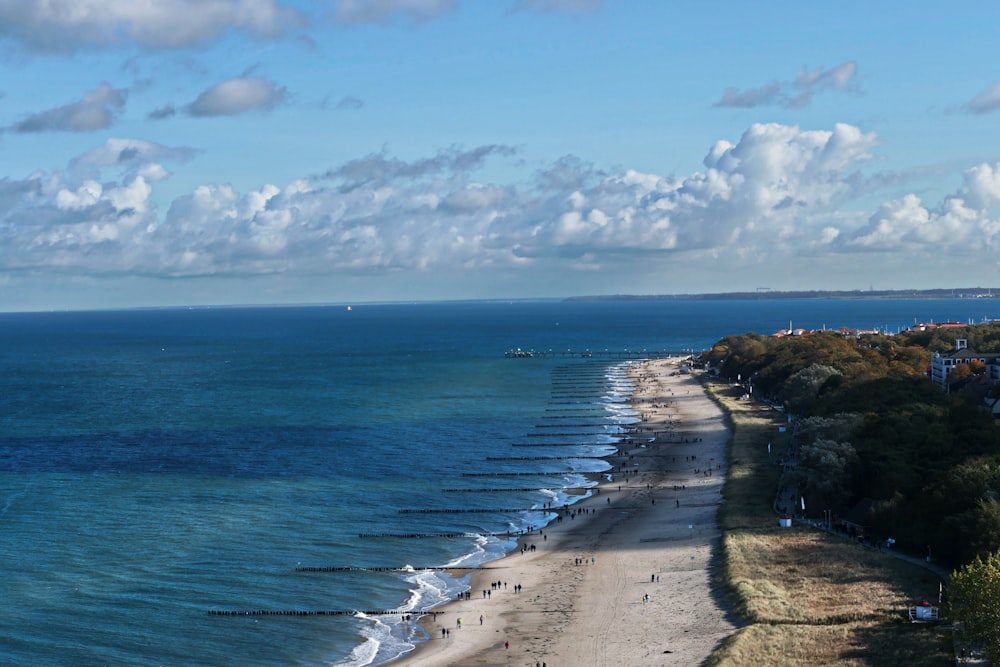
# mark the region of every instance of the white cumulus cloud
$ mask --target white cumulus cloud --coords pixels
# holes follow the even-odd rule
[[[752,125],[736,141],[720,140],[707,151],[701,170],[678,177],[635,171],[605,172],[578,158],[564,157],[519,185],[487,182],[476,176],[487,161],[517,158],[507,146],[453,147],[427,157],[404,161],[381,153],[342,163],[317,177],[239,191],[229,184],[203,184],[157,209],[156,189],[169,174],[163,163],[183,163],[191,152],[127,139],[113,139],[73,160],[65,170],[0,182],[0,270],[55,270],[85,274],[134,272],[155,276],[243,276],[281,273],[303,276],[397,272],[507,270],[599,271],[633,264],[636,257],[657,257],[664,262],[716,262],[735,267],[747,260],[808,263],[820,256],[892,254],[902,248],[936,259],[966,256],[971,246],[995,253],[1000,236],[1000,164],[980,164],[968,169],[953,192],[934,205],[911,193],[872,205],[872,184],[882,182],[863,173],[875,167],[876,135],[847,124],[818,130],[774,123]]]
[[[0,36],[34,50],[59,52],[87,48],[107,48],[129,42],[150,48],[178,48],[204,44],[218,39],[230,30],[240,30],[256,36],[276,36],[289,27],[302,22],[299,12],[287,4],[281,5],[272,0],[164,0],[148,1],[126,0],[0,0]]]
[[[920,248],[933,249],[946,253],[965,248],[995,248],[1000,242],[1000,173],[1000,163],[994,164],[982,163],[969,169],[964,173],[961,187],[935,207],[926,207],[918,196],[911,194],[882,204],[877,212],[869,218],[866,225],[840,241],[846,249],[857,248],[884,251]]]

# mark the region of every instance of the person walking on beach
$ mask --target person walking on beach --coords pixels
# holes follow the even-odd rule
[[[509,641],[505,641],[505,645],[504,643],[505,649],[509,649]]]
[[[484,619],[482,615],[481,614],[479,618],[480,624],[480,625],[484,625],[483,624]]]

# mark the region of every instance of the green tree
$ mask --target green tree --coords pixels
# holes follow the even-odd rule
[[[990,554],[1000,547],[1000,504],[996,499],[996,492],[989,492],[986,497],[980,500],[969,509],[946,517],[942,526],[942,532],[950,536],[954,544],[948,545],[939,545],[939,551],[943,549],[946,554],[952,551],[955,561],[968,561],[972,557],[980,557],[984,554]]]
[[[794,414],[800,414],[814,403],[826,383],[830,382],[834,378],[841,380],[843,374],[835,368],[821,364],[815,363],[794,374],[785,384],[779,396],[785,403],[788,410]]]
[[[705,356],[725,377],[752,382],[756,394],[783,401],[798,418],[794,434],[800,447],[798,483],[809,504],[842,511],[866,499],[875,500],[869,525],[873,534],[895,537],[899,549],[921,555],[930,544],[938,561],[955,566],[1000,549],[1000,433],[989,411],[983,409],[979,382],[985,369],[981,363],[962,364],[956,372],[968,386],[966,392],[945,393],[927,378],[933,351],[955,350],[955,339],[967,339],[969,349],[981,352],[1000,351],[1000,323],[957,328],[935,328],[889,336],[869,334],[856,338],[829,331],[789,337],[766,337],[751,333],[724,338]]]
[[[953,619],[962,623],[964,630],[970,638],[982,644],[991,658],[995,660],[1000,659],[1000,552],[994,552],[984,559],[979,557],[952,573],[949,594],[948,612]]]
[[[800,458],[798,475],[802,493],[810,504],[844,511],[848,508],[850,481],[850,468],[856,463],[857,455],[850,442],[839,442],[818,437],[814,442],[800,447]]]
[[[796,426],[796,437],[801,444],[810,444],[819,438],[838,440],[848,440],[860,425],[863,419],[863,415],[856,413],[840,413],[827,417],[817,416],[798,419]]]

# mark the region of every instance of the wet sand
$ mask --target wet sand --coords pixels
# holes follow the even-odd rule
[[[629,372],[637,384],[632,404],[643,415],[622,456],[613,457],[613,482],[602,476],[597,494],[570,507],[574,514],[520,539],[520,548],[471,577],[471,599],[449,603],[421,622],[432,638],[392,664],[423,667],[468,666],[674,666],[699,664],[736,628],[712,591],[712,559],[720,534],[714,522],[726,470],[725,449],[729,436],[721,410],[709,399],[695,378],[680,372],[680,359],[633,362]]]

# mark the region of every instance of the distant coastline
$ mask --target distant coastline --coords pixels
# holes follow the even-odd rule
[[[963,299],[1000,298],[1000,288],[975,288],[952,288],[889,290],[821,290],[783,291],[764,289],[748,292],[738,292],[660,295],[634,295],[626,294],[567,297],[566,301],[627,300],[750,300],[773,299]]]

